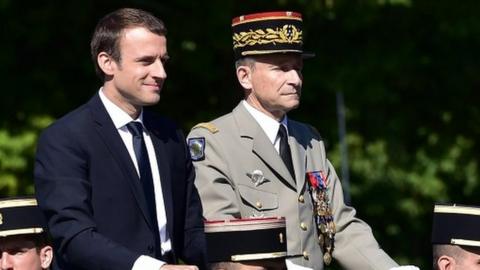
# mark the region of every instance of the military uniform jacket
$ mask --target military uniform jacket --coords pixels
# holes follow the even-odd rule
[[[355,217],[355,210],[344,204],[341,184],[330,162],[326,159],[324,145],[317,131],[308,125],[289,119],[289,141],[295,173],[294,180],[263,130],[241,103],[232,112],[204,125],[198,125],[188,134],[189,142],[205,140],[204,155],[197,156],[194,165],[197,173],[195,184],[198,189],[202,201],[204,218],[211,219],[284,216],[287,222],[287,242],[288,254],[294,263],[315,269],[324,269],[323,255],[318,242],[318,236],[313,216],[313,205],[305,173],[313,171],[323,171],[328,180],[327,191],[333,211],[337,231],[333,256],[344,269],[373,269],[384,270],[397,265],[377,244],[368,225]],[[259,174],[259,170],[264,175],[263,181],[255,183],[252,179],[253,174]]]

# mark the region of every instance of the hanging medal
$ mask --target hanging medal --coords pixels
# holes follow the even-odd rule
[[[323,171],[315,171],[311,172],[307,172],[308,181],[310,185],[309,188],[312,198],[314,206],[314,216],[318,231],[319,239],[319,243],[324,255],[323,260],[326,265],[330,265],[332,258],[332,254],[334,246],[334,239],[336,230],[332,212],[327,192],[327,179]]]

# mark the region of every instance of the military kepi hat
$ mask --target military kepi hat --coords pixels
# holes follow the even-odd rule
[[[24,197],[22,198],[12,198],[0,199],[0,237],[28,234],[36,234],[45,232],[46,228],[45,220],[39,208],[38,208],[36,199],[32,197]]]
[[[276,12],[266,12],[244,15],[237,17],[232,20],[233,41],[233,48],[236,60],[237,59],[247,56],[280,53],[298,53],[305,57],[314,57],[313,53],[307,53],[303,51],[303,41],[302,16],[299,12],[283,11]]]
[[[455,205],[443,205],[437,204],[434,208],[434,212],[432,230],[432,244],[446,244],[476,247],[480,247],[480,207]]]
[[[217,262],[226,262],[230,261],[237,262],[256,260],[267,260],[287,257],[287,251],[286,224],[284,218],[271,218],[233,219],[231,220],[205,221],[205,229],[207,244],[208,259],[210,263]]]

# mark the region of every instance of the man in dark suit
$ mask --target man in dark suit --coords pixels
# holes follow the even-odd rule
[[[162,21],[147,12],[136,9],[120,9],[109,14],[99,21],[91,40],[91,51],[98,75],[103,79],[103,86],[90,101],[57,121],[43,132],[38,142],[35,164],[35,186],[39,205],[47,217],[56,252],[56,266],[60,269],[163,269],[196,269],[205,267],[205,241],[203,231],[202,210],[197,191],[193,185],[194,173],[183,135],[179,128],[169,120],[152,114],[142,107],[158,103],[163,83],[167,76],[163,65],[168,58],[166,43],[166,29]],[[189,265],[176,265],[179,259]]]

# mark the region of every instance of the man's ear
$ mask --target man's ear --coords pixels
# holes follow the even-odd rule
[[[252,89],[252,79],[251,81],[253,69],[251,67],[244,65],[237,67],[236,72],[237,78],[239,82],[243,89],[250,90]]]
[[[42,269],[49,269],[53,259],[53,250],[51,246],[47,245],[48,246],[44,246],[40,251],[40,255],[39,253],[41,265]]]
[[[108,76],[112,76],[114,72],[117,67],[117,64],[110,55],[105,52],[100,52],[97,56],[97,62],[101,70]]]
[[[451,270],[455,269],[456,263],[455,259],[454,258],[449,256],[444,255],[440,257],[439,257],[436,263],[437,263],[438,267],[439,270]]]

